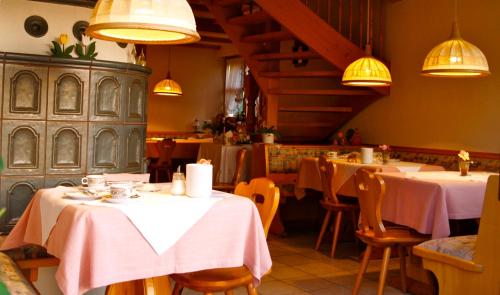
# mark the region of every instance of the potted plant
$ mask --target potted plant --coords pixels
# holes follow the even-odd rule
[[[276,127],[272,126],[270,127],[261,127],[258,131],[262,136],[262,142],[264,143],[273,144],[274,142],[275,137],[279,135],[279,132],[274,128]]]

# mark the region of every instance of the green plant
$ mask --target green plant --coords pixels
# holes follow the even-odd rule
[[[61,34],[58,39],[58,42],[54,41],[52,41],[53,47],[49,50],[51,50],[53,56],[57,57],[68,58],[72,58],[71,53],[74,49],[74,45],[69,46],[65,49],[65,44],[67,44],[68,40],[68,36],[65,34]]]
[[[279,136],[279,133],[277,129],[273,126],[269,127],[260,127],[257,131],[257,133],[262,134],[273,134],[277,136]]]
[[[95,45],[96,41],[89,43],[90,39],[91,38],[82,35],[82,42],[76,44],[75,49],[75,51],[79,59],[94,60],[98,53],[95,52],[96,47]]]

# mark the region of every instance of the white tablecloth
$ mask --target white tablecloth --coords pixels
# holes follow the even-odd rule
[[[227,183],[231,182],[236,168],[236,156],[238,151],[242,148],[247,149],[246,158],[242,174],[242,180],[246,181],[250,180],[251,174],[251,163],[252,145],[225,145],[214,143],[201,143],[198,155],[198,160],[202,158],[212,160],[214,171],[214,180],[218,182],[223,182]]]

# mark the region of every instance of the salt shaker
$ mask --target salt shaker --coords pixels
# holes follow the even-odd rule
[[[184,175],[180,170],[180,165],[177,170],[177,172],[173,173],[172,182],[172,186],[170,191],[172,195],[181,195],[185,194],[185,179]]]

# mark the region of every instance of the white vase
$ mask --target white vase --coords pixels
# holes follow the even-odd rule
[[[270,144],[274,144],[274,134],[272,133],[266,133],[262,134],[262,142],[265,143]]]

